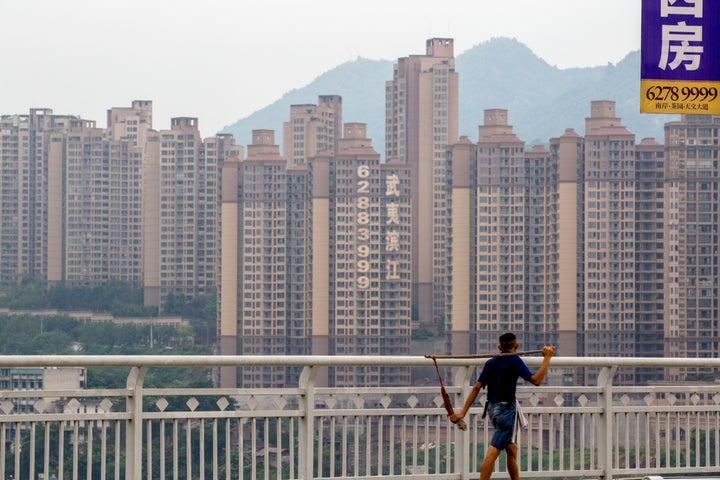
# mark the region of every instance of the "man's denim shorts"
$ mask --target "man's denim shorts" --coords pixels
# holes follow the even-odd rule
[[[516,407],[514,401],[510,402],[501,402],[489,403],[488,408],[488,414],[492,422],[494,428],[494,432],[490,442],[490,444],[499,450],[503,450],[512,442],[515,426]]]

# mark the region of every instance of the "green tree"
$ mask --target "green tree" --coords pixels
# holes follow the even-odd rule
[[[217,339],[217,309],[216,294],[213,292],[206,295],[199,295],[193,298],[182,295],[169,294],[162,308],[162,312],[167,315],[177,315],[188,319],[192,327],[195,340],[200,344],[205,345],[212,345],[216,343]]]
[[[48,290],[46,303],[54,308],[65,310],[73,309],[108,312],[117,317],[140,316],[150,316],[157,315],[157,307],[144,307],[143,298],[143,291],[141,287],[119,282],[113,281],[105,285],[93,287],[75,286],[70,286],[63,284],[55,285]]]
[[[27,340],[21,347],[20,345],[17,354],[29,355],[47,355],[68,354],[72,354],[72,340],[66,333],[54,331],[54,332],[41,333]]]
[[[0,297],[0,305],[12,309],[41,309],[47,307],[43,284],[35,280],[25,280],[20,285],[8,288]]]

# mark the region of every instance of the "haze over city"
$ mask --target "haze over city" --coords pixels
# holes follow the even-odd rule
[[[411,4],[371,0],[350,6],[343,2],[273,0],[255,3],[214,0],[203,2],[156,0],[150,2],[71,0],[63,2],[48,0],[21,1],[1,0],[0,5],[0,26],[9,47],[5,49],[0,87],[0,102],[4,113],[26,113],[31,108],[51,108],[55,113],[77,115],[105,126],[107,109],[141,98],[153,101],[153,127],[167,129],[173,116],[198,117],[201,134],[208,137],[280,98],[286,91],[306,85],[322,73],[357,57],[392,60],[418,50],[424,39],[439,36],[454,38],[456,55],[493,37],[517,38],[547,62],[560,68],[585,67],[615,63],[640,46],[640,0],[505,0],[501,2],[418,1]]]
[[[398,57],[395,63],[362,59],[342,65],[375,64],[387,69],[374,82],[363,70],[340,77],[343,85],[360,82],[378,90],[346,95],[386,106],[372,121],[384,125],[383,141],[375,144],[365,121],[346,118],[342,94],[313,82],[288,94],[314,92],[285,106],[282,141],[260,121],[247,145],[236,143],[236,134],[201,135],[202,116],[171,116],[171,130],[155,124],[153,92],[108,108],[105,127],[96,124],[103,114],[76,116],[49,102],[26,113],[0,115],[0,185],[0,287],[14,288],[30,279],[38,286],[105,286],[111,281],[142,287],[143,307],[158,315],[172,311],[175,297],[209,296],[217,314],[217,351],[222,355],[409,355],[417,341],[433,341],[432,351],[455,355],[493,351],[498,331],[514,331],[529,348],[554,344],[565,356],[656,356],[712,358],[718,350],[717,198],[719,115],[685,115],[663,123],[663,144],[624,123],[613,97],[623,92],[636,104],[638,81],[616,81],[604,74],[597,90],[587,78],[564,80],[561,75],[621,69],[637,73],[638,49],[614,65],[563,70],[542,61],[520,40],[497,37],[467,50],[469,61],[458,71],[454,37],[426,38],[424,52]],[[519,94],[536,108],[535,118],[547,119],[558,112],[559,101],[545,107],[536,99],[556,95],[542,85],[571,98],[573,90],[603,95],[572,101],[585,106],[580,118],[569,121],[548,139],[530,144],[514,130],[507,107],[485,105],[506,101]],[[180,55],[164,85],[190,88],[221,77],[198,73],[209,59],[179,45]],[[479,98],[459,88],[492,77],[506,87],[471,105],[477,117],[477,143],[461,131],[461,97]],[[328,384],[407,384],[410,379],[406,369],[351,369],[338,371]],[[267,376],[261,368],[220,371],[222,386],[283,385],[289,372],[280,367]],[[269,63],[244,61],[244,72],[223,99],[248,90],[243,79],[268,78],[274,55],[266,53]],[[709,111],[718,91],[714,86],[704,91],[705,104],[675,102],[678,111]],[[625,383],[666,380],[663,372],[623,372]],[[106,82],[85,82],[88,92],[124,84],[109,74]],[[498,42],[505,44],[500,54],[472,57],[472,52]],[[312,42],[288,42],[288,51],[313,51]],[[132,64],[137,78],[156,78]],[[553,75],[534,74],[533,63]],[[679,371],[670,378],[677,381],[689,372]],[[76,53],[83,66],[92,62]],[[465,75],[480,65],[478,76]],[[523,85],[508,86],[521,77]]]

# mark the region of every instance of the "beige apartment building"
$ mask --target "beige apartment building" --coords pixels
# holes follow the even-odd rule
[[[538,145],[528,150],[507,123],[507,110],[486,109],[476,145],[465,137],[448,149],[450,223],[447,325],[448,353],[463,354],[494,351],[497,334],[508,329],[521,333],[523,345],[532,350],[547,342],[559,345],[561,355],[600,356],[715,356],[718,349],[717,296],[718,118],[705,116],[683,116],[681,121],[667,124],[665,145],[647,137],[636,145],[634,136],[617,117],[613,101],[593,101],[583,137],[570,128],[559,137],[550,139],[548,150]],[[617,372],[624,383],[649,382],[704,374],[678,369],[662,378],[641,369]],[[584,372],[591,381],[598,372]]]
[[[221,135],[202,141],[195,118],[174,118],[170,131],[152,131],[152,101],[135,100],[130,107],[116,107],[108,110],[108,128],[97,128],[95,122],[72,116],[56,115],[49,109],[32,109],[29,115],[5,115],[1,117],[0,178],[2,208],[0,212],[0,257],[2,285],[14,285],[27,278],[40,279],[50,285],[61,283],[85,286],[95,286],[117,281],[145,287],[147,305],[160,305],[168,294],[214,294],[217,284],[220,241],[220,184],[218,166],[227,155],[236,155],[238,150],[231,136]]]
[[[133,100],[130,107],[113,107],[107,111],[107,130],[105,133],[108,140],[113,140],[117,141],[126,140],[130,142],[133,146],[143,148],[147,140],[148,133],[152,128],[152,101],[148,100]]]
[[[331,314],[328,330],[330,353],[337,355],[408,355],[410,351],[411,325],[411,244],[410,168],[402,163],[381,163],[380,154],[373,149],[370,139],[366,138],[366,125],[362,123],[346,123],[336,156],[328,163],[331,171],[330,196],[330,246],[327,259],[312,257],[317,265],[328,265],[329,288],[326,293],[328,309]],[[378,385],[409,384],[410,374],[407,369],[387,367],[344,367],[333,369],[330,381],[332,385]],[[313,288],[323,289],[323,284],[313,282]]]
[[[290,120],[283,123],[283,152],[288,161],[288,168],[304,165],[309,159],[317,156],[321,153],[333,155],[338,149],[338,142],[341,136],[342,128],[342,97],[338,95],[319,95],[317,105],[311,104],[290,105]]]
[[[525,220],[525,271],[526,323],[524,327],[524,336],[526,348],[548,344],[559,345],[560,324],[559,285],[560,266],[559,257],[561,248],[559,233],[559,166],[557,158],[543,145],[536,145],[525,152],[525,182],[528,188],[528,194],[526,211],[530,215]],[[520,173],[516,167],[516,174]]]
[[[2,285],[16,284],[27,278],[39,278],[51,285],[64,282],[77,285],[96,285],[106,283],[111,279],[136,282],[142,279],[138,264],[140,251],[133,255],[133,241],[137,239],[138,225],[123,222],[141,213],[136,186],[138,175],[137,157],[120,143],[106,141],[103,130],[96,127],[94,122],[67,115],[54,115],[51,109],[32,109],[29,115],[2,116],[2,166],[0,173],[2,180],[2,247],[0,255],[2,266]]]
[[[562,355],[575,356],[579,355],[579,334],[582,330],[581,322],[583,315],[582,281],[584,268],[581,246],[583,241],[584,211],[583,197],[584,187],[584,139],[573,128],[568,128],[560,137],[549,139],[550,150],[558,165],[557,191],[558,197],[557,204],[558,260],[558,288],[557,292],[558,332],[557,346]]]
[[[557,161],[546,148],[537,146],[526,152],[524,142],[517,137],[508,121],[508,111],[503,109],[489,109],[484,111],[484,123],[479,126],[479,142],[474,144],[464,137],[449,149],[448,162],[452,181],[449,198],[450,233],[448,240],[450,265],[447,326],[448,351],[454,354],[467,354],[496,351],[498,335],[506,331],[516,332],[526,347],[557,343],[558,323],[558,290]]]
[[[196,178],[201,162],[200,154],[202,142],[196,118],[173,118],[170,130],[151,132],[146,145],[146,168],[147,174],[144,179],[148,212],[144,217],[146,248],[153,253],[144,257],[146,303],[153,304],[158,303],[170,291],[193,296],[198,278],[196,271],[195,245],[198,239],[196,229],[198,217]]]
[[[53,368],[45,367],[8,368],[4,366],[0,368],[0,388],[4,391],[37,391],[37,397],[24,397],[9,399],[5,401],[12,404],[11,411],[16,414],[21,413],[52,413],[63,407],[60,397],[49,397],[42,391],[73,390],[85,388],[87,383],[87,372],[85,367],[57,367]],[[92,400],[83,403],[91,404]],[[38,402],[41,398],[42,402]]]
[[[635,145],[636,179],[635,207],[636,211],[636,256],[635,317],[638,334],[635,339],[635,356],[652,357],[664,356],[665,317],[664,313],[665,295],[665,242],[669,238],[665,214],[666,203],[665,192],[665,146],[652,138],[645,138]],[[638,381],[658,381],[663,379],[657,372],[650,369],[638,369]]]
[[[596,101],[591,103],[591,113],[585,123],[585,137],[583,199],[585,220],[582,250],[584,258],[583,303],[582,353],[587,356],[632,356],[635,350],[635,339],[638,334],[635,314],[636,272],[636,223],[635,136],[625,128],[615,114],[615,102]],[[633,378],[625,378],[629,383]]]
[[[411,332],[410,269],[410,168],[403,164],[382,164],[367,135],[364,123],[346,123],[339,135],[337,154],[326,149],[288,169],[286,160],[280,155],[271,130],[256,130],[246,158],[229,161],[223,165],[223,255],[220,299],[221,354],[246,354],[396,355],[409,353]],[[328,369],[316,380],[320,383],[338,385],[358,384],[369,385],[404,384],[409,382],[408,370],[382,367],[344,368]],[[264,369],[221,369],[221,383],[226,386],[279,385],[294,381],[299,373],[280,368]]]
[[[288,233],[294,224],[308,220],[303,215],[290,217],[289,191],[295,188],[289,184],[288,164],[274,141],[274,131],[261,129],[252,131],[252,144],[247,146],[247,158],[238,155],[225,161],[222,166],[222,255],[219,300],[220,355],[262,355],[309,354],[311,327],[308,308],[310,291],[293,287],[294,279],[310,280],[307,270],[299,270],[311,264],[305,256],[309,252],[301,247],[302,262],[292,267],[290,251],[297,245],[306,246],[309,239],[304,235],[296,243]],[[241,368],[222,368],[220,374],[221,384],[227,386],[284,386],[292,372],[284,367]],[[288,308],[292,301],[301,306],[294,314]],[[296,232],[306,235],[310,231],[295,227]],[[301,170],[307,170],[306,162],[301,162]],[[302,184],[298,187],[304,191],[307,184]]]
[[[242,149],[234,144],[233,136],[221,135],[202,140],[197,118],[180,117],[171,119],[171,130],[149,131],[145,147],[143,178],[144,204],[144,276],[145,304],[160,306],[169,293],[191,297],[200,294],[214,294],[218,281],[218,264],[220,252],[220,164],[225,158],[237,155]]]
[[[50,208],[55,208],[56,228],[47,228],[54,238],[49,242],[54,250],[48,257],[48,263],[54,267],[48,273],[50,283],[65,283],[88,286],[102,285],[114,281],[135,284],[142,282],[143,275],[142,264],[142,193],[141,184],[143,161],[143,151],[128,141],[105,139],[103,129],[91,125],[64,134],[63,148],[59,148],[56,174],[49,174],[48,196]],[[63,186],[63,169],[66,182]]]
[[[3,115],[0,119],[0,153],[1,157],[0,172],[0,285],[15,285],[23,278],[30,275],[31,270],[29,253],[30,235],[30,170],[31,166],[29,153],[30,143],[29,115]]]
[[[444,321],[448,265],[446,240],[448,224],[447,172],[445,159],[447,146],[455,144],[458,139],[458,74],[455,70],[454,41],[449,38],[433,38],[426,41],[426,54],[399,58],[393,69],[393,80],[386,82],[385,155],[387,162],[401,162],[412,167],[413,251],[412,271],[413,305],[419,326],[437,331]]]
[[[720,116],[696,115],[683,115],[680,120],[665,124],[665,230],[666,234],[664,272],[665,281],[664,314],[665,346],[664,356],[679,357],[717,358],[720,338],[718,296],[719,272],[718,237],[720,190],[719,180]],[[680,369],[670,373],[671,379],[684,377],[689,374],[702,376],[708,372]]]
[[[241,205],[239,214],[242,221],[238,233],[238,308],[236,320],[238,324],[238,355],[278,355],[287,353],[287,273],[286,268],[287,226],[285,174],[287,168],[285,159],[280,155],[278,146],[274,144],[274,133],[269,130],[254,130],[252,134],[253,143],[247,147],[247,157],[240,165],[238,201]],[[244,368],[239,373],[239,385],[284,385],[287,381],[284,368]],[[224,262],[224,268],[231,266]]]
[[[78,132],[95,126],[73,116],[56,115],[49,109],[31,109],[29,115],[3,115],[0,119],[0,199],[2,203],[0,211],[0,279],[3,285],[19,284],[25,278],[41,278],[51,282],[61,281],[64,259],[62,236],[64,227],[61,214],[63,199],[62,179],[64,174],[63,155],[65,147],[65,134],[70,131]]]

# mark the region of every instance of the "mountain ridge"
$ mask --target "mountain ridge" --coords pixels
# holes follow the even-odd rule
[[[459,77],[459,133],[477,142],[477,127],[483,122],[483,110],[491,108],[508,109],[508,122],[528,149],[535,144],[547,144],[550,139],[561,135],[569,127],[583,135],[585,118],[589,116],[591,100],[607,100],[616,101],[616,114],[639,142],[642,138],[653,137],[662,144],[664,123],[679,118],[674,115],[640,114],[639,109],[640,51],[633,51],[617,63],[601,66],[561,69],[548,63],[516,39],[497,37],[476,45],[455,57],[455,64]],[[384,154],[385,81],[392,80],[394,60],[374,60],[358,57],[321,74],[307,85],[288,91],[273,103],[225,127],[221,132],[233,134],[240,145],[250,144],[252,130],[263,128],[275,130],[276,144],[282,146],[283,123],[289,119],[290,106],[294,104],[316,104],[319,95],[341,95],[343,100],[343,122],[364,122],[375,150]]]

